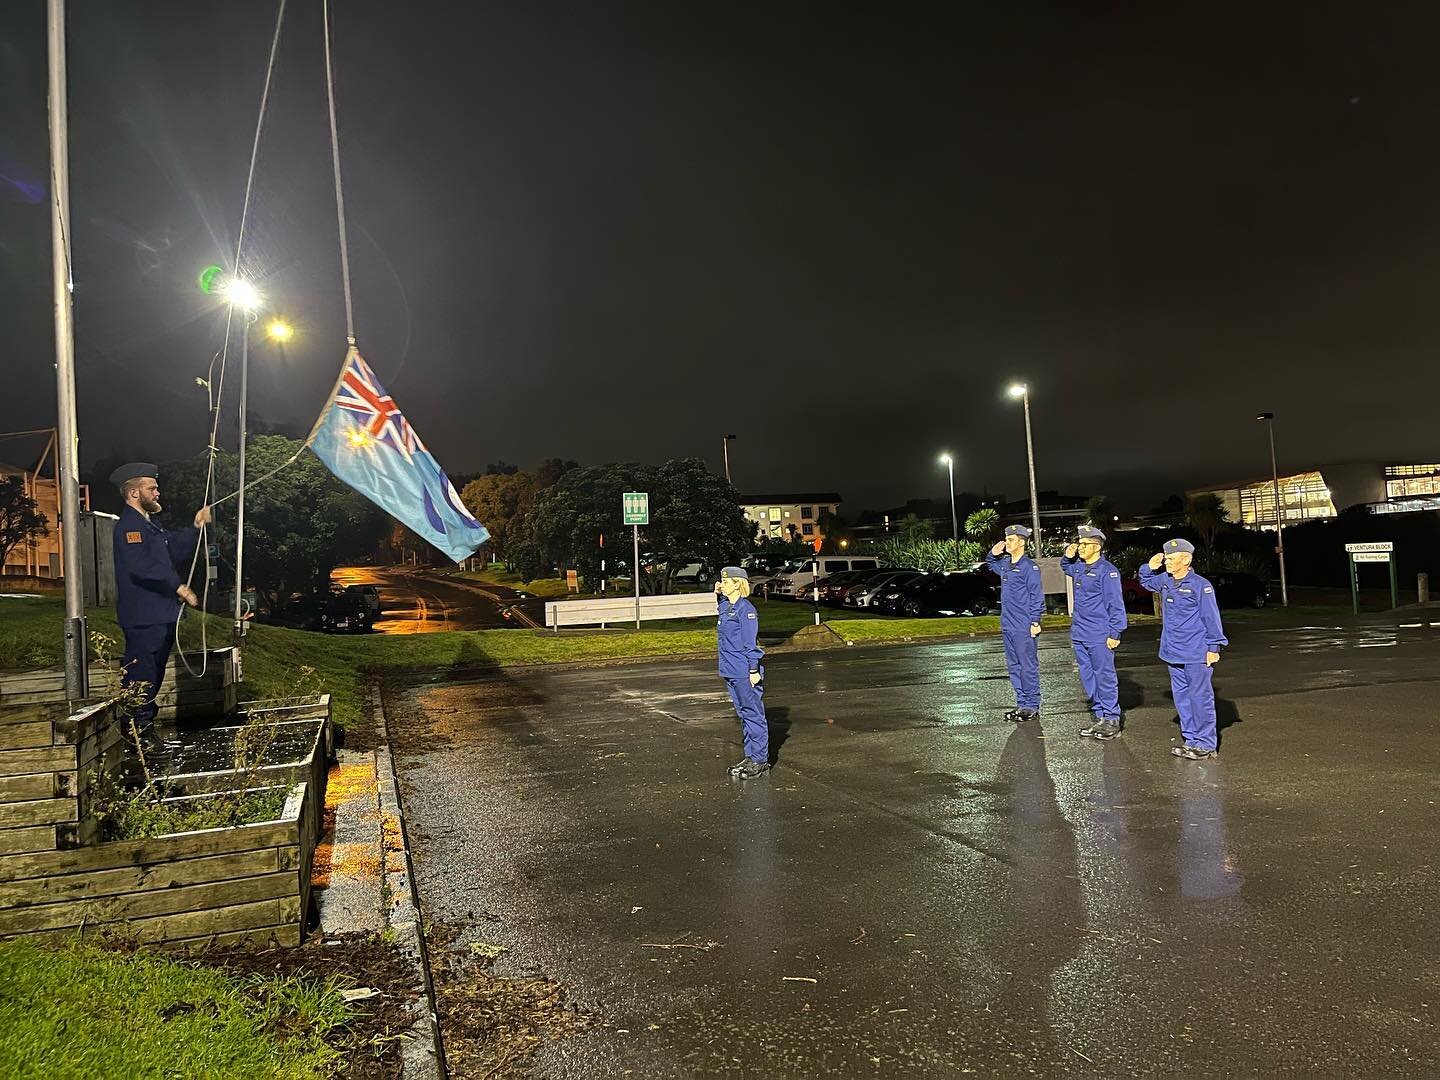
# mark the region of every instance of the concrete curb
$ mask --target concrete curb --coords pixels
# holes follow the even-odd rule
[[[382,881],[382,899],[385,921],[397,948],[413,962],[422,981],[426,996],[415,1006],[417,1016],[402,1047],[402,1076],[408,1080],[440,1080],[447,1075],[434,988],[424,936],[410,850],[379,686],[371,686],[371,712],[381,746],[376,752],[378,797],[381,816],[384,865]]]

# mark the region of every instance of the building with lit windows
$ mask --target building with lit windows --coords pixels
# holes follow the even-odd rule
[[[1226,509],[1228,520],[1255,529],[1274,529],[1278,520],[1288,527],[1312,520],[1334,517],[1337,513],[1356,506],[1368,506],[1373,513],[1392,513],[1440,509],[1440,464],[1347,463],[1330,465],[1279,477],[1278,513],[1274,478],[1268,477],[1251,478],[1238,483],[1188,490],[1186,495],[1215,494]]]
[[[819,524],[822,515],[838,513],[841,497],[837,492],[814,493],[760,494],[743,496],[741,506],[746,518],[761,530],[760,535],[789,540],[813,541],[817,537],[824,538]]]

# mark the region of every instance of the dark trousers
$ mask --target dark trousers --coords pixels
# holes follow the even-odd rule
[[[1118,700],[1118,683],[1114,652],[1103,641],[1099,643],[1071,641],[1085,692],[1091,703],[1094,716],[1101,721],[1118,722],[1121,715]]]
[[[1036,711],[1040,708],[1040,683],[1038,667],[1038,646],[1027,625],[1019,629],[1013,629],[1002,625],[1002,638],[1008,673],[1016,698],[1018,708]]]
[[[157,710],[155,698],[166,671],[176,632],[176,623],[170,623],[121,628],[125,639],[124,666],[121,687],[146,683],[144,702],[135,712],[134,719],[142,734],[148,733],[152,727]]]
[[[1168,665],[1174,700],[1179,717],[1182,735],[1186,744],[1214,751],[1218,746],[1217,720],[1213,687],[1213,668],[1202,661]]]
[[[763,703],[763,684],[752,687],[747,674],[739,678],[726,677],[725,682],[737,714],[742,723],[744,747],[746,755],[751,761],[764,764],[769,762],[768,726]]]

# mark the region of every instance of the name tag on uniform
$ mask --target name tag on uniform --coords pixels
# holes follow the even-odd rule
[[[137,531],[130,531],[125,534],[127,543],[134,544],[142,543],[142,534]]]

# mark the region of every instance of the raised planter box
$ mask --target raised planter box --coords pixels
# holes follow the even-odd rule
[[[117,934],[153,946],[182,947],[215,941],[262,940],[298,945],[309,913],[311,865],[322,827],[327,758],[330,747],[329,698],[325,696],[292,702],[248,704],[245,713],[300,733],[304,750],[290,760],[240,774],[228,769],[205,774],[203,791],[219,791],[245,784],[282,785],[288,793],[282,813],[274,821],[102,844],[90,805],[91,786],[98,772],[118,769],[124,750],[119,717],[113,703],[90,704],[71,714],[62,706],[40,703],[0,707],[0,871],[0,937]],[[183,794],[191,778],[176,778],[174,789]]]
[[[233,648],[211,650],[203,666],[196,659],[190,662],[198,673],[193,676],[178,657],[172,656],[157,696],[159,719],[180,720],[218,716],[233,712],[237,705],[237,681]],[[65,702],[64,673],[62,669],[37,669],[29,671],[0,674],[0,707],[28,704]],[[95,697],[102,697],[115,669],[93,661],[90,670],[90,690]]]

